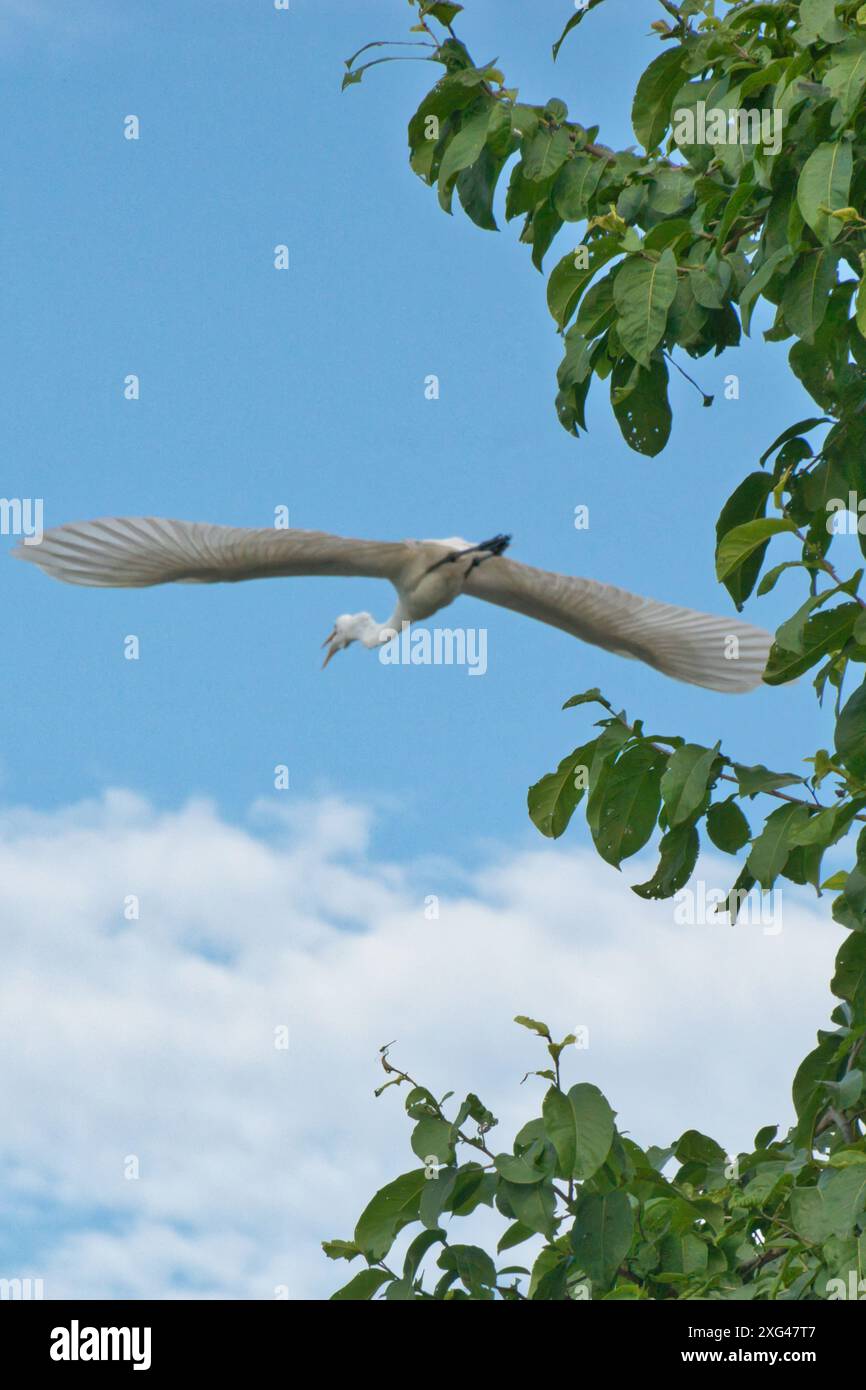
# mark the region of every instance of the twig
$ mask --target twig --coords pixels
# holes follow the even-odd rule
[[[701,394],[704,407],[708,407],[712,405],[714,400],[714,396],[707,394],[699,385],[679,364],[669,352],[665,351],[663,355],[690,384]]]
[[[753,1259],[749,1261],[743,1266],[741,1271],[743,1275],[750,1273],[755,1269],[759,1268],[788,1253],[786,1247],[773,1247],[757,1256]]]

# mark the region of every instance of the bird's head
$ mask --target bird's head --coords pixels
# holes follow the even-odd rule
[[[359,638],[363,629],[374,621],[369,612],[354,614],[343,614],[336,618],[333,629],[322,644],[327,650],[323,664],[323,670],[336,653],[344,649],[351,643]]]

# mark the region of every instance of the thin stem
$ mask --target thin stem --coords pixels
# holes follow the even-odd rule
[[[676,369],[699,393],[702,397],[703,403],[705,407],[712,405],[715,397],[706,393],[699,385],[679,364],[669,352],[665,351],[663,355]]]
[[[773,1247],[762,1253],[742,1266],[741,1272],[744,1276],[749,1273],[778,1258],[788,1253],[786,1247]]]

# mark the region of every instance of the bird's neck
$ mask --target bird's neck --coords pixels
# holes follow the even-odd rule
[[[396,613],[382,624],[368,614],[358,615],[355,621],[355,636],[366,648],[371,649],[380,646],[392,636],[395,631],[399,633],[400,629],[400,620]]]

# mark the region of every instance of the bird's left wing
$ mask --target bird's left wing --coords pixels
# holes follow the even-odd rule
[[[638,659],[674,678],[728,694],[749,691],[760,684],[773,638],[768,632],[733,618],[721,618],[643,598],[608,584],[543,571],[503,558],[490,558],[469,573],[463,592],[530,616],[619,655]]]
[[[40,543],[21,545],[14,553],[58,579],[74,584],[102,587],[143,587],[170,582],[227,582],[269,577],[330,575],[381,577],[396,583],[415,552],[411,542],[382,542],[352,539],[315,531],[243,528],[149,517],[103,519],[63,525],[46,531]]]

